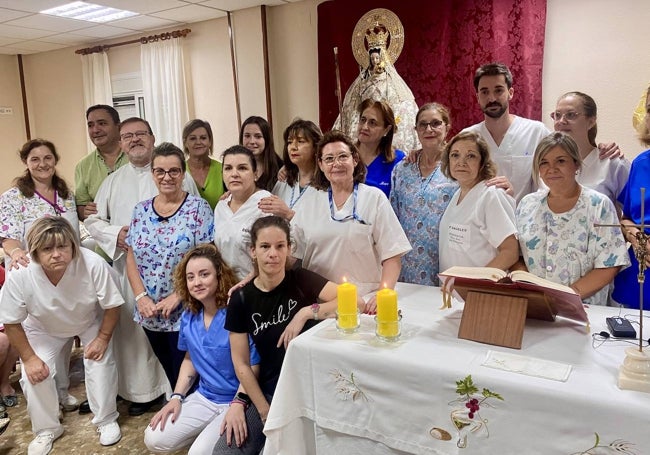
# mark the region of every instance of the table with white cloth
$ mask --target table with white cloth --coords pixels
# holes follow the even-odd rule
[[[606,330],[605,317],[619,315],[619,309],[593,306],[587,309],[591,325],[589,329],[568,320],[545,321],[527,320],[521,351],[457,338],[463,304],[454,301],[452,308],[441,310],[441,294],[439,288],[398,283],[399,306],[402,312],[402,335],[398,342],[383,342],[376,339],[374,317],[362,315],[359,332],[352,334],[338,333],[334,320],[327,320],[292,341],[288,349],[265,427],[267,438],[264,454],[374,454],[416,453],[421,454],[650,454],[650,394],[617,388],[618,371],[625,357],[625,350],[634,344],[610,340],[603,342],[592,339],[592,333]],[[477,389],[469,397],[456,394],[457,383],[469,375]],[[476,398],[481,408],[470,417],[469,398]],[[483,401],[484,388],[501,396],[503,400],[490,396]],[[638,312],[623,309],[622,313],[638,320]],[[489,352],[491,366],[484,366]]]

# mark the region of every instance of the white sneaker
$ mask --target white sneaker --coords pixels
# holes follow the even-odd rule
[[[76,410],[79,406],[79,402],[75,397],[71,395],[67,395],[60,403],[60,407],[63,411],[67,412],[71,412]]]
[[[121,437],[121,433],[120,428],[117,422],[112,422],[107,424],[99,426],[97,430],[100,434],[99,441],[102,446],[109,446],[115,444],[120,441]]]
[[[63,427],[59,427],[56,431],[43,431],[38,434],[35,439],[32,440],[28,447],[28,455],[47,455],[51,451],[52,447],[53,441],[57,439],[62,435],[64,431]]]

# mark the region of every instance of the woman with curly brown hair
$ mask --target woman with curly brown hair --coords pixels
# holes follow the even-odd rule
[[[507,270],[518,261],[519,251],[515,221],[515,200],[501,189],[486,185],[485,181],[496,176],[496,166],[490,157],[489,148],[485,140],[477,133],[467,131],[460,133],[450,140],[442,154],[441,169],[444,175],[457,182],[460,187],[453,196],[440,221],[439,244],[440,271],[444,271],[452,266],[461,266],[492,267]]]
[[[186,352],[171,399],[152,419],[145,431],[144,442],[152,452],[172,452],[191,445],[188,454],[223,453],[258,453],[263,443],[260,439],[262,428],[257,412],[239,385],[230,354],[229,332],[224,329],[228,291],[238,280],[213,244],[202,244],[189,251],[174,271],[174,283],[175,291],[183,302],[185,310],[182,316],[178,347]],[[256,369],[260,358],[251,342],[250,349],[250,362]],[[199,381],[195,391],[188,395],[197,377]],[[230,448],[233,441],[237,447]]]

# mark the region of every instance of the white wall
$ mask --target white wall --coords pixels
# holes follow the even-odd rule
[[[581,91],[593,97],[598,105],[598,142],[615,141],[620,145],[627,158],[631,159],[645,149],[636,138],[636,133],[632,126],[632,114],[650,81],[650,55],[648,51],[647,28],[650,21],[650,4],[645,0],[626,0],[622,2],[613,2],[609,0],[547,0],[546,41],[544,55],[543,80],[543,120],[553,130],[553,125],[549,115],[554,109],[558,97],[569,91]]]

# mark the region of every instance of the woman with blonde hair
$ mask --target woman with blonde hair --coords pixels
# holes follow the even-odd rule
[[[543,139],[537,147],[533,159],[533,177],[542,179],[548,189],[529,194],[523,198],[517,208],[516,216],[523,261],[516,268],[526,269],[537,276],[572,287],[585,303],[604,305],[608,303],[609,285],[621,268],[629,265],[624,240],[619,227],[600,227],[596,224],[619,224],[614,205],[605,195],[579,184],[576,177],[582,163],[579,149],[575,141],[567,134],[556,132]]]

